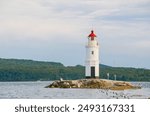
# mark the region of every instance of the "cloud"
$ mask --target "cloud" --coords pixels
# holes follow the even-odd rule
[[[9,57],[13,56],[20,57],[19,53],[23,52],[28,53],[29,49],[32,49],[30,54],[21,55],[22,57],[26,57],[35,59],[39,56],[42,60],[47,58],[61,60],[59,53],[66,64],[73,62],[73,64],[81,63],[82,60],[84,60],[84,55],[78,51],[84,51],[84,43],[86,42],[86,38],[89,33],[91,29],[94,29],[100,41],[101,48],[104,59],[108,59],[109,56],[113,58],[113,54],[120,55],[127,55],[130,57],[134,58],[134,54],[143,54],[143,56],[150,57],[147,53],[149,48],[150,34],[150,10],[149,6],[150,4],[149,0],[112,0],[114,1],[106,0],[66,0],[5,0],[1,0],[0,3],[0,43],[1,55],[5,57],[9,56]],[[72,58],[72,60],[68,59],[68,55],[74,57],[78,56],[80,59]],[[108,60],[103,60],[107,65],[107,61],[111,66],[111,59]],[[69,53],[71,49],[78,54]],[[120,61],[120,65],[126,65],[126,64]],[[54,58],[50,55],[45,54],[53,54]],[[45,51],[44,56],[41,51]],[[35,54],[38,49],[39,53]],[[3,54],[5,53],[1,51],[6,51],[7,53]],[[138,49],[139,53],[136,53]],[[145,62],[149,62],[146,59]],[[131,64],[133,63],[128,60]],[[19,52],[14,52],[17,50]],[[28,50],[26,46],[28,46]],[[56,51],[55,53],[52,51]],[[55,54],[57,51],[57,55]],[[11,54],[15,53],[15,55]]]

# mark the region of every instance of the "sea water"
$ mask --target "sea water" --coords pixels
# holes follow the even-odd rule
[[[137,85],[143,87],[140,89],[125,90],[117,91],[100,89],[78,89],[70,88],[66,89],[58,88],[46,88],[44,87],[48,85],[53,82],[51,81],[41,81],[37,82],[0,82],[0,99],[146,99],[150,97],[150,82],[132,82],[132,84]]]

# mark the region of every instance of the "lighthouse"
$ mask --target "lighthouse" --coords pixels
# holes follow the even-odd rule
[[[98,41],[96,37],[96,35],[93,30],[92,30],[88,37],[88,41],[86,45],[86,55],[85,66],[86,64],[85,69],[85,74],[86,78],[99,78],[99,46]]]

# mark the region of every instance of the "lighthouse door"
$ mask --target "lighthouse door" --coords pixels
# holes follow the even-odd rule
[[[95,67],[91,67],[91,77],[95,77]]]

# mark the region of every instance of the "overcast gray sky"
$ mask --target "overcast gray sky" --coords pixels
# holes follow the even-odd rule
[[[84,65],[85,59],[85,44],[87,40],[87,37],[91,30],[94,29],[100,43],[100,60],[102,64],[113,66],[129,67],[150,68],[150,0],[0,0],[0,58],[9,58],[28,59],[44,61],[51,61],[60,62],[66,65],[75,65],[80,64]]]

